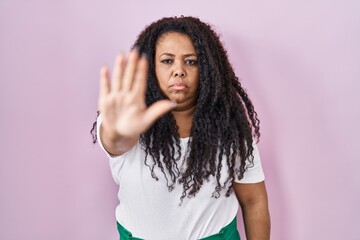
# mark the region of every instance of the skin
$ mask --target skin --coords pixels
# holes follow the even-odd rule
[[[161,36],[156,45],[155,62],[155,70],[160,90],[169,99],[159,101],[147,108],[145,102],[146,82],[148,67],[147,59],[140,57],[136,49],[131,51],[127,59],[123,55],[119,55],[116,59],[111,81],[108,67],[104,66],[101,70],[100,76],[99,109],[103,117],[100,133],[101,142],[107,151],[112,155],[120,155],[126,152],[136,144],[140,135],[146,131],[159,117],[170,110],[173,115],[179,128],[179,137],[189,137],[198,94],[199,82],[199,68],[197,63],[198,57],[194,46],[189,36],[184,34],[171,32]],[[270,239],[270,221],[265,182],[253,184],[242,184],[234,183],[233,187],[242,210],[247,240],[265,240]]]
[[[189,36],[184,34],[174,32],[170,32],[160,37],[156,45],[155,62],[155,71],[160,89],[165,96],[172,101],[177,103],[177,106],[173,109],[172,113],[176,121],[179,128],[179,133],[180,137],[189,137],[198,94],[199,78],[199,72],[198,59],[195,48]]]
[[[251,184],[246,184],[234,183],[233,188],[234,190],[242,210],[243,217],[246,235],[247,240],[270,240],[270,216],[268,206],[267,192],[266,191],[265,182],[263,182]]]
[[[103,117],[103,121],[101,125],[100,138],[106,150],[112,155],[120,155],[126,152],[135,145],[139,138],[140,134],[144,132],[162,115],[174,108],[177,105],[169,100],[162,100],[155,103],[147,108],[145,101],[146,81],[148,66],[146,58],[140,57],[137,49],[130,52],[126,66],[125,65],[125,56],[119,55],[116,60],[111,82],[108,66],[104,66],[101,70],[100,77],[99,98],[98,105]]]

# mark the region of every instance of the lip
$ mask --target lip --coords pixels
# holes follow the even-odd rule
[[[169,87],[174,90],[183,90],[189,87],[185,84],[180,82],[176,82],[176,83],[171,84]]]

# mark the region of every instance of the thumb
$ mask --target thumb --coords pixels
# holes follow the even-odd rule
[[[154,122],[163,115],[171,110],[175,107],[176,107],[176,103],[173,102],[168,100],[160,100],[151,105],[146,111],[145,116],[145,120],[148,124],[152,124]]]

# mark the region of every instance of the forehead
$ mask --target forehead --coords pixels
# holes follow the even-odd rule
[[[195,53],[195,47],[191,39],[187,34],[176,32],[169,32],[161,35],[157,41],[156,46],[156,52],[161,51],[190,51]]]

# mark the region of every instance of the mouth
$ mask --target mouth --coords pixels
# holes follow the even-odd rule
[[[184,90],[189,87],[185,84],[180,82],[176,82],[178,83],[174,83],[169,86],[169,88],[173,89],[174,90]]]

